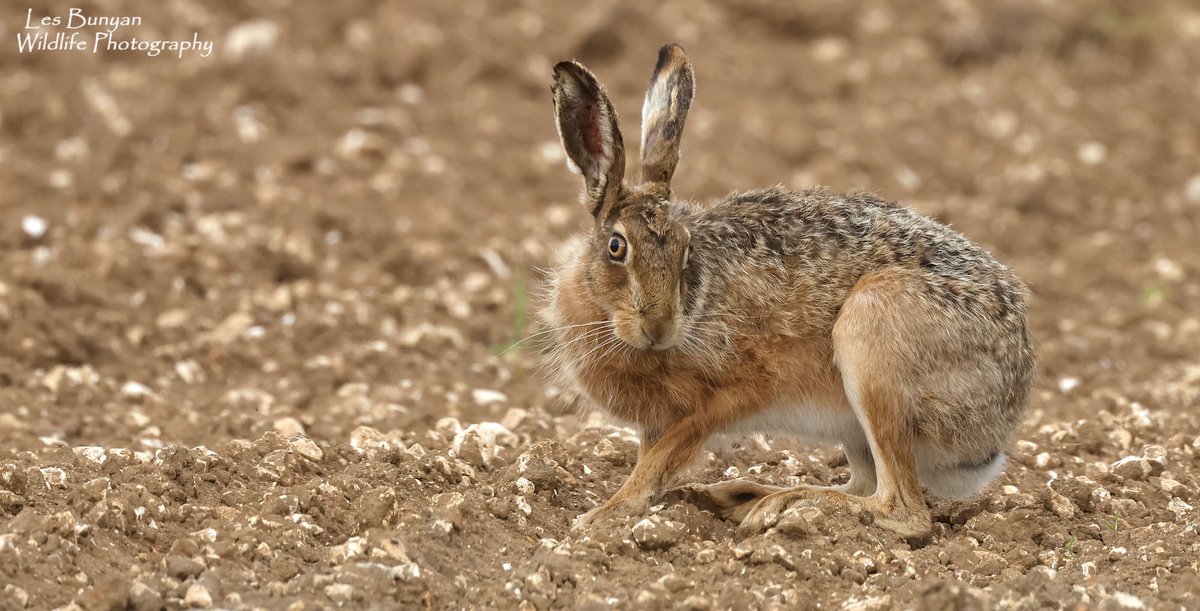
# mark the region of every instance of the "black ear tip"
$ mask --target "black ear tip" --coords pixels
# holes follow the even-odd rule
[[[555,81],[559,81],[564,75],[568,73],[570,62],[566,61],[562,61],[555,64],[552,70],[552,75]]]
[[[682,66],[688,64],[688,57],[686,52],[680,44],[676,43],[666,43],[660,48],[657,61],[655,68],[655,73],[659,72],[669,65],[673,64]]]
[[[671,52],[672,43],[667,43],[660,48],[655,68],[656,73],[662,70],[669,60]]]
[[[556,78],[566,75],[579,79],[586,79],[589,75],[589,71],[581,64],[573,60],[564,60],[555,64],[553,68],[553,73]]]

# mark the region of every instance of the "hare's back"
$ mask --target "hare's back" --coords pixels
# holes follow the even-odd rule
[[[782,261],[831,288],[855,282],[864,275],[886,267],[908,268],[928,279],[932,296],[953,305],[987,307],[1000,313],[1009,310],[1024,312],[1025,289],[1015,275],[979,246],[952,229],[910,209],[866,193],[836,194],[817,188],[797,192],[777,187],[734,194],[707,206],[690,209],[687,220],[694,239],[723,260],[774,267]]]

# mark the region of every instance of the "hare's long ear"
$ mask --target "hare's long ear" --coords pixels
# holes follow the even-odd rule
[[[564,148],[573,169],[583,175],[585,183],[585,203],[590,213],[599,220],[603,219],[602,212],[613,205],[620,191],[625,171],[624,149],[616,115],[602,87],[588,70],[576,62],[564,61],[554,66],[554,81],[552,88],[558,131]]]
[[[641,153],[642,179],[643,183],[659,183],[667,190],[680,156],[680,142],[684,125],[694,94],[694,73],[690,62],[683,48],[676,44],[667,44],[660,49],[658,60],[647,91],[642,110]]]

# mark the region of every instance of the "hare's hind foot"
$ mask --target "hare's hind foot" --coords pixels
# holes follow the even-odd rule
[[[761,500],[773,494],[787,490],[787,488],[760,484],[743,479],[735,479],[697,487],[702,494],[715,506],[716,512],[724,518],[740,524]]]
[[[739,532],[750,535],[764,532],[778,524],[785,511],[793,507],[815,507],[829,514],[856,515],[865,512],[871,514],[875,525],[905,537],[918,537],[928,533],[931,527],[930,513],[923,503],[914,508],[879,496],[859,497],[835,490],[804,487],[797,487],[772,493],[758,499],[740,520]]]
[[[716,512],[725,519],[740,523],[762,499],[774,494],[794,490],[790,488],[760,484],[744,479],[736,479],[713,484],[696,486],[697,491],[704,495],[715,508]],[[842,493],[856,497],[866,497],[875,493],[877,487],[875,470],[869,449],[865,447],[847,446],[845,451],[851,472],[850,480],[844,484],[832,486],[803,486],[797,489]]]

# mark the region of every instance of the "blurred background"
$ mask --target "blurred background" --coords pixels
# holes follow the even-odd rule
[[[1015,268],[1033,287],[1032,320],[1042,362],[1028,430],[1138,404],[1156,413],[1193,413],[1200,395],[1200,249],[1200,7],[1188,0],[937,0],[566,3],[543,0],[302,3],[168,0],[161,2],[32,2],[33,14],[140,15],[143,24],[117,33],[144,39],[212,39],[212,56],[15,51],[29,6],[8,5],[0,29],[0,457],[70,445],[145,449],[304,433],[324,444],[343,443],[358,425],[405,432],[429,429],[447,415],[466,422],[501,419],[510,408],[555,415],[571,412],[570,402],[538,376],[535,351],[498,352],[529,333],[540,272],[557,246],[586,221],[556,136],[548,87],[554,61],[580,59],[607,85],[630,144],[657,49],[667,40],[682,43],[696,66],[697,90],[674,187],[680,196],[701,199],[772,184],[870,191],[952,224]],[[1123,443],[1100,432],[1093,444]]]
[[[262,423],[226,399],[230,388],[255,388],[332,433],[350,424],[339,416],[323,423],[323,404],[346,382],[415,383],[395,396],[411,413],[382,415],[392,425],[429,424],[440,411],[470,408],[469,387],[502,383],[487,350],[513,340],[519,305],[555,246],[585,221],[554,130],[548,88],[550,65],[577,57],[608,86],[626,133],[637,134],[641,99],[660,44],[678,40],[692,55],[699,85],[675,190],[697,200],[776,183],[874,191],[952,224],[1014,266],[1035,288],[1033,315],[1043,360],[1042,389],[1066,375],[1089,387],[1161,376],[1199,344],[1195,243],[1200,215],[1200,80],[1200,11],[1189,2],[937,2],[667,3],[654,7],[608,1],[570,8],[549,2],[347,2],[322,6],[177,1],[95,2],[83,7],[87,15],[139,15],[144,23],[127,34],[145,38],[213,40],[213,56],[149,57],[133,52],[18,54],[5,42],[0,83],[0,247],[4,252],[0,363],[6,405],[53,403],[34,373],[57,365],[92,366],[102,377],[137,381],[167,399],[220,413],[218,433],[185,425],[163,433],[194,444],[211,435],[251,435]],[[84,423],[117,416],[85,409],[28,424],[83,440],[136,433],[118,421],[96,427]],[[24,14],[9,14],[2,37],[10,43],[23,26]],[[512,393],[537,402],[541,390],[521,377]],[[49,1],[33,12],[63,16],[74,3]]]

